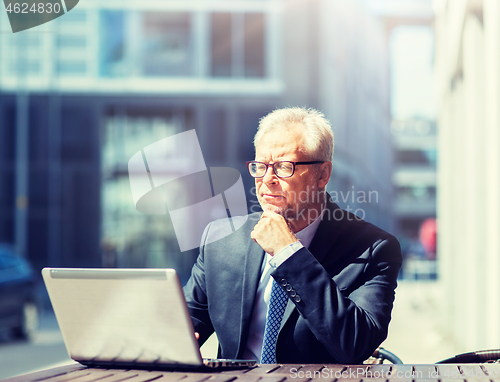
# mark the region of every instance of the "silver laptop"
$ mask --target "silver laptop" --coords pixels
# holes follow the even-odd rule
[[[69,356],[76,361],[89,366],[158,368],[164,369],[217,367],[222,368],[239,368],[253,366],[256,361],[246,360],[206,360],[202,359],[179,279],[174,269],[98,269],[68,268],[43,268],[42,274]]]

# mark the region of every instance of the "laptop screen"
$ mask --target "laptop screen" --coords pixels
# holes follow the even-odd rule
[[[202,361],[199,349],[178,277],[174,269],[84,269],[44,268],[42,273],[56,317],[70,357],[79,362],[87,364],[102,364],[189,365],[201,365]]]

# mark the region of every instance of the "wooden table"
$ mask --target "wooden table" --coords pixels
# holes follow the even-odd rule
[[[500,364],[483,364],[397,365],[386,364],[378,365],[326,365],[320,364],[298,365],[289,364],[283,365],[258,365],[250,369],[202,372],[131,370],[91,368],[75,364],[54,368],[6,379],[1,382],[23,382],[27,381],[60,382],[70,381],[81,382],[97,381],[102,382],[144,382],[148,381],[169,382],[235,382],[305,382],[318,380],[318,382],[341,382],[346,380],[364,382],[468,382],[487,381],[500,382]]]

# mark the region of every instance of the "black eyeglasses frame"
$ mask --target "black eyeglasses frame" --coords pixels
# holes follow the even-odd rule
[[[273,163],[269,163],[267,164],[263,162],[255,161],[248,161],[244,163],[246,163],[247,169],[252,177],[255,178],[263,178],[267,172],[268,167],[272,167],[274,173],[278,178],[283,179],[289,178],[293,176],[295,172],[295,167],[298,165],[306,165],[321,164],[326,162],[324,161],[301,161],[297,162],[291,161],[278,161]],[[292,171],[291,175],[287,176],[280,176],[277,174],[276,165],[283,163],[291,163],[292,165]],[[250,164],[252,164],[255,163],[262,164],[266,166],[266,170],[262,176],[254,176],[250,171]]]

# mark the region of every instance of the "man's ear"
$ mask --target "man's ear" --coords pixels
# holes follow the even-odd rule
[[[326,162],[321,164],[318,173],[318,187],[321,188],[325,188],[328,183],[330,179],[332,170],[332,162],[328,161]]]

